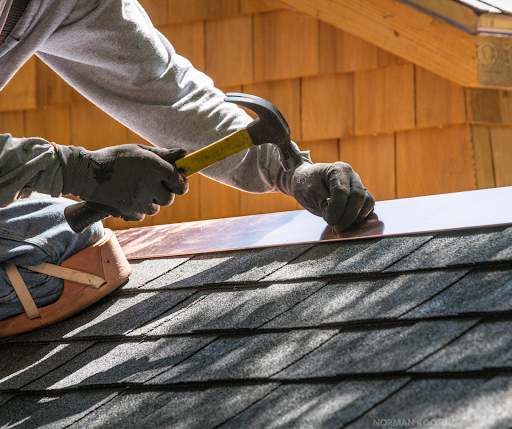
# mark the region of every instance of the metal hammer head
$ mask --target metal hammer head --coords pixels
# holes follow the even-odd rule
[[[277,147],[279,154],[281,163],[285,171],[293,170],[304,162],[296,145],[292,145],[290,137],[290,128],[280,111],[271,103],[259,97],[253,95],[238,93],[227,93],[225,99],[226,102],[231,102],[248,108],[256,113],[259,116],[247,126],[247,130],[254,144],[258,145],[266,143],[272,143]]]

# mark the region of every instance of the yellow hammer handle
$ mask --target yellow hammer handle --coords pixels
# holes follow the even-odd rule
[[[253,146],[253,143],[246,129],[234,133],[221,140],[214,143],[188,155],[176,161],[175,165],[184,176],[188,177],[217,162]]]

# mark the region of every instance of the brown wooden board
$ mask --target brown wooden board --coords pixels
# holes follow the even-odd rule
[[[302,79],[302,140],[317,140],[344,137],[353,135],[354,126],[353,121],[353,73],[339,73],[337,74],[329,74],[306,78]]]
[[[397,197],[401,198],[471,190],[476,187],[473,169],[473,158],[469,125],[455,125],[441,128],[437,127],[396,133],[396,145]]]
[[[254,77],[256,81],[291,78],[318,74],[319,69],[318,58],[318,20],[305,14],[288,11],[278,11],[254,15]]]
[[[466,114],[464,88],[442,77],[428,71],[420,67],[416,67],[416,119],[418,128],[455,124],[461,124],[466,122]]]
[[[206,72],[214,81],[217,86],[225,86],[253,82],[253,44],[252,39],[253,35],[252,22],[252,17],[247,15],[230,18],[225,18],[217,20],[210,20],[206,22],[205,27],[206,54],[205,63]]]
[[[117,237],[128,259],[140,259],[171,256],[185,254],[194,254],[239,249],[278,246],[301,243],[349,240],[365,238],[424,233],[436,231],[472,228],[512,223],[512,187],[490,189],[377,202],[374,214],[365,222],[341,234],[335,234],[322,218],[315,216],[304,210],[213,220],[138,228],[115,232]]]
[[[16,74],[0,92],[0,111],[9,111],[25,109],[37,108],[36,73],[36,67],[35,58],[31,58]]]
[[[359,72],[355,72],[354,85],[354,116],[355,122],[354,127],[356,135],[389,132],[400,130],[406,130],[415,128],[414,65],[408,65],[387,67],[379,69]]]
[[[379,48],[376,46],[326,23],[320,21],[319,34],[319,61],[320,73],[326,73],[347,72],[364,70],[376,68],[379,66],[378,62],[379,58],[378,54]]]

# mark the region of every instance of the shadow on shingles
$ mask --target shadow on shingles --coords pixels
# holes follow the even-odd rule
[[[67,427],[87,414],[113,398],[116,393],[111,390],[105,390],[101,392],[93,392],[85,394],[79,393],[73,393],[53,395],[49,392],[47,396],[18,396],[12,399],[0,408],[0,428],[32,429],[44,427],[59,428]]]
[[[249,290],[238,290],[211,292],[199,292],[169,312],[158,317],[155,321],[139,330],[134,331],[134,334],[147,333],[151,335],[162,335],[215,330],[255,329],[296,305],[322,287],[326,283],[321,281],[312,282],[285,284],[274,284],[267,287]]]
[[[483,378],[474,379],[414,380],[398,392],[347,427],[349,429],[364,429],[375,426],[375,422],[383,423],[388,419],[404,420],[412,419],[416,421],[433,420],[437,422],[438,427],[489,428],[495,429],[502,428],[510,428],[512,423],[511,401],[512,381],[510,377],[498,377],[489,379]],[[442,423],[436,419],[443,419]]]
[[[311,248],[314,244],[305,244],[283,247],[276,247],[261,249],[240,250],[229,252],[215,253],[196,256],[188,261],[151,282],[147,283],[143,288],[160,288],[173,289],[185,287],[200,287],[207,284],[230,282],[254,282],[259,280],[290,262],[298,256]],[[197,272],[194,265],[202,261],[209,267]],[[215,259],[223,259],[228,259],[211,266]],[[188,268],[192,273],[187,273]]]
[[[115,385],[121,383],[142,383],[186,359],[205,346],[213,341],[215,337],[202,337],[200,338],[170,338],[153,341],[134,343],[123,343],[117,342],[97,343],[64,365],[47,374],[28,386],[30,390],[78,388],[83,386],[100,385]]]
[[[171,308],[178,303],[190,296],[191,292],[170,292],[166,293],[143,293],[130,297],[125,297],[118,295],[109,295],[78,314],[62,322],[25,334],[10,338],[16,342],[23,341],[67,340],[65,338],[88,337],[122,335],[148,322]]]

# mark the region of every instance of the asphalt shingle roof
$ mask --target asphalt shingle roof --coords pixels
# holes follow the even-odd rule
[[[137,261],[132,261],[133,275],[125,285],[84,312],[62,323],[0,342],[0,427],[25,428],[165,427],[194,428],[369,428],[392,419],[441,419],[460,428],[512,426],[512,228],[504,226],[458,231],[235,251]]]

